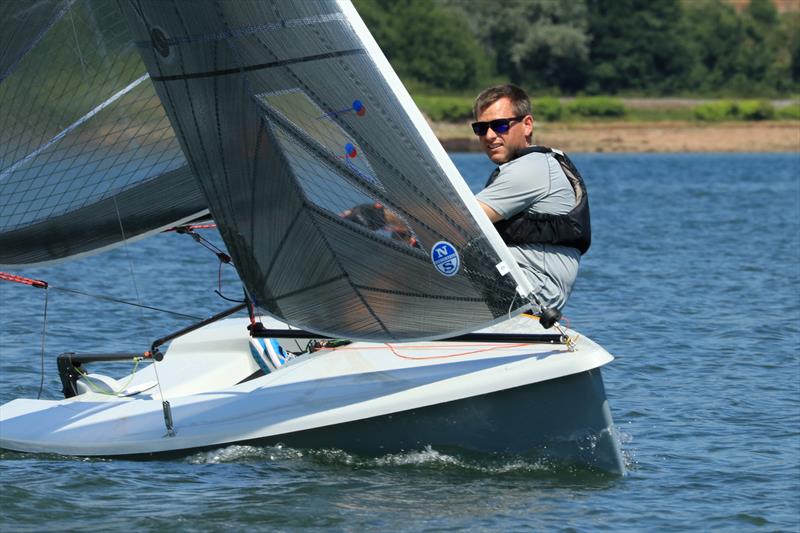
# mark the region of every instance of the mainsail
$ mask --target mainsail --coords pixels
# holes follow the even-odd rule
[[[117,5],[113,0],[47,0],[34,2],[0,2],[0,194],[0,266],[13,267],[49,262],[111,246],[125,239],[135,238],[207,212],[205,201],[188,166]]]
[[[315,332],[360,339],[400,339],[431,338],[474,329],[528,306],[530,287],[435,137],[349,2],[276,1],[198,2],[131,0],[123,2],[123,10],[153,83],[251,299],[270,314]],[[377,213],[360,219],[347,216],[354,208]]]

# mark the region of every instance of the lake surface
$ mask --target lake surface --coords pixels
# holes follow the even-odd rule
[[[618,358],[602,371],[629,472],[622,478],[545,465],[532,460],[461,457],[433,450],[374,458],[349,455],[341,451],[232,446],[179,458],[147,461],[81,459],[0,451],[0,531],[85,530],[136,530],[235,531],[243,530],[434,531],[468,529],[476,531],[800,531],[800,154],[671,155],[579,154],[573,158],[588,182],[593,218],[593,246],[582,262],[578,283],[565,312],[572,326],[603,345]],[[128,300],[203,318],[230,305],[213,294],[219,275],[215,257],[184,235],[164,234],[114,251],[51,268],[29,269],[19,274],[47,280],[52,286]],[[54,356],[64,351],[84,352],[142,350],[154,339],[186,324],[188,319],[51,289],[49,295],[42,398],[61,396]],[[0,401],[37,396],[40,384],[44,291],[0,281]],[[452,157],[474,190],[479,189],[493,165],[480,154],[456,154]],[[241,294],[232,268],[221,272],[223,293],[235,298]]]

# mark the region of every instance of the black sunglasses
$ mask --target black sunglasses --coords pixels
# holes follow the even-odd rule
[[[485,136],[490,127],[496,134],[503,134],[508,132],[511,126],[511,122],[523,120],[527,115],[510,118],[495,119],[495,120],[483,122],[473,122],[471,125],[475,134],[479,136]]]

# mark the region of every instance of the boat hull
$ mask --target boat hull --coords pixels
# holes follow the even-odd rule
[[[249,444],[280,444],[300,448],[335,448],[354,453],[375,456],[423,449],[429,446],[438,451],[450,450],[489,454],[518,455],[560,463],[579,465],[616,474],[625,473],[624,463],[602,380],[600,368],[553,380],[406,411],[250,441]]]
[[[126,386],[130,394],[100,394],[92,390],[64,400],[17,399],[0,406],[0,447],[11,450],[86,456],[116,456],[182,452],[237,443],[277,443],[306,448],[336,448],[352,452],[375,455],[433,447],[438,450],[457,449],[469,452],[525,455],[579,464],[616,473],[625,471],[599,368],[614,358],[590,339],[575,334],[572,347],[556,344],[464,342],[386,344],[354,343],[340,348],[309,353],[291,360],[278,370],[258,377],[250,376],[259,368],[251,353],[246,321],[231,319],[174,340],[155,374],[154,366],[138,370]],[[492,328],[493,332],[542,332],[535,320],[518,318]],[[162,400],[168,400],[175,432],[166,431]]]

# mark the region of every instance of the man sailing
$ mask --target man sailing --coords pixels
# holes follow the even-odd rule
[[[532,145],[533,121],[529,97],[521,88],[507,84],[491,87],[481,92],[474,102],[473,113],[476,121],[471,126],[479,138],[487,155],[498,167],[491,175],[485,188],[477,194],[479,204],[500,233],[518,264],[533,285],[537,303],[544,309],[562,309],[566,303],[576,279],[581,256],[588,248],[591,240],[588,201],[584,183],[571,161],[560,151]]]
[[[477,196],[480,205],[497,229],[534,289],[535,300],[542,309],[562,310],[575,282],[581,255],[587,251],[591,240],[588,201],[584,183],[571,161],[560,151],[532,145],[533,121],[528,94],[518,87],[508,84],[488,88],[479,94],[472,109],[476,120],[472,125],[490,159],[499,166],[492,174],[486,186]],[[356,206],[341,213],[342,217],[376,231],[390,231],[393,238],[404,240],[413,247],[418,245],[412,233],[397,215],[377,203]]]

